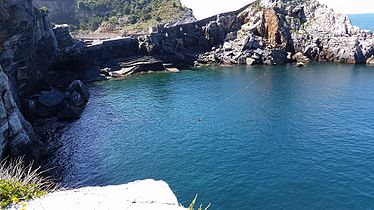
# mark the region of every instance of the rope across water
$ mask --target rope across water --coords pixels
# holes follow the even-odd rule
[[[198,118],[198,122],[200,122],[204,119],[213,111],[220,106],[226,102],[230,99],[247,90],[252,86],[258,81],[268,75],[266,70],[262,75],[258,77],[254,80],[249,83],[243,88],[239,91],[234,93],[227,97],[223,100],[218,103],[214,106],[213,106],[206,112]]]

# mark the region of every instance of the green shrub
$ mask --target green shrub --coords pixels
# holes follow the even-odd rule
[[[17,159],[1,161],[0,166],[0,208],[3,209],[7,206],[11,204],[18,204],[24,201],[28,201],[42,196],[49,192],[57,190],[59,188],[54,183],[47,178],[42,176],[43,172],[38,168],[34,169],[32,164],[25,164],[22,158],[15,158]]]
[[[46,192],[48,191],[42,191],[39,186],[40,185],[34,184],[26,184],[26,185],[20,182],[16,182],[12,180],[0,180],[0,204],[1,208],[5,208],[7,206],[11,204],[17,204],[21,201],[28,201],[32,199],[40,197],[48,193]]]

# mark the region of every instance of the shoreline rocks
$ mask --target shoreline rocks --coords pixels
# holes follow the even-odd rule
[[[25,106],[27,106],[27,112],[32,120],[35,118],[47,118],[55,116],[59,119],[62,120],[79,119],[83,111],[84,107],[88,102],[90,95],[88,90],[83,83],[79,80],[74,80],[69,86],[64,93],[57,89],[53,88],[48,91],[43,91],[39,94],[35,94],[28,99]]]
[[[361,30],[350,23],[348,17],[337,13],[314,0],[308,0],[303,2],[280,0],[257,0],[243,9],[229,13],[220,14],[214,17],[175,27],[160,26],[157,31],[150,35],[150,43],[170,60],[177,60],[182,58],[191,65],[224,64],[273,65],[291,62],[295,60],[286,58],[296,55],[299,59],[297,62],[322,61],[357,64],[366,63],[369,58],[374,55],[374,37],[372,32]],[[301,55],[304,57],[300,60]]]

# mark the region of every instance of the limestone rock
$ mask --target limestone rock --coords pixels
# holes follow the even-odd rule
[[[305,64],[301,62],[299,62],[295,65],[300,68],[305,67]]]
[[[256,60],[252,58],[247,58],[246,60],[246,64],[249,65],[255,65],[256,64]]]
[[[173,193],[168,184],[162,181],[148,180],[144,180],[142,181],[137,181],[127,184],[115,186],[93,187],[89,187],[73,190],[63,191],[49,194],[41,198],[26,203],[27,209],[32,210],[52,209],[57,210],[92,210],[96,209],[105,210],[167,210],[181,210],[186,209],[179,205],[176,197]],[[9,210],[20,210],[22,206],[14,206]]]
[[[374,55],[372,56],[371,57],[367,59],[366,63],[369,64],[374,64]]]
[[[291,57],[295,60],[296,60],[296,62],[300,63],[304,63],[304,64],[309,62],[309,59],[300,52],[297,53]]]
[[[231,64],[240,63],[237,59],[247,52],[255,49],[266,50],[281,50],[292,53],[301,52],[307,57],[301,59],[305,64],[308,60],[319,61],[328,61],[344,63],[365,63],[374,53],[374,37],[372,32],[364,31],[352,25],[348,17],[335,12],[315,0],[307,0],[302,2],[294,0],[258,0],[244,8],[237,11],[220,14],[216,17],[212,17],[184,25],[180,25],[176,28],[158,28],[158,31],[151,34],[151,40],[155,40],[154,45],[161,51],[167,51],[167,57],[174,60],[177,54],[189,55],[193,57],[191,64],[195,61],[202,64],[217,63]],[[282,56],[275,56],[284,60],[277,59],[273,62],[266,56],[248,55],[254,59],[265,59],[263,63],[274,63],[281,64],[291,61],[290,57],[284,57],[282,52]],[[175,40],[180,40],[184,43],[190,43],[181,48],[175,44]],[[183,32],[179,32],[181,27]]]

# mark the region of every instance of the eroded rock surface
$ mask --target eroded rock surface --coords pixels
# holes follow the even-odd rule
[[[52,209],[57,210],[93,210],[97,209],[104,210],[171,210],[181,210],[186,209],[179,205],[176,197],[173,193],[168,184],[162,181],[148,180],[142,180],[123,185],[116,186],[94,187],[90,187],[53,193],[47,195],[42,198],[26,203],[27,210],[48,210]],[[18,210],[22,208],[20,206],[11,208],[11,210]]]
[[[299,52],[312,61],[329,61],[343,63],[369,63],[374,52],[374,37],[372,32],[362,30],[353,26],[347,16],[337,13],[314,0],[299,1],[295,0],[258,0],[235,12],[226,13],[192,23],[171,27],[159,27],[157,32],[151,34],[150,39],[153,45],[171,60],[190,62],[194,60],[196,65],[203,65],[212,63],[231,64],[266,64],[271,65],[294,61],[291,56]]]
[[[10,83],[0,64],[0,91],[1,95],[0,100],[0,159],[1,159],[9,155],[12,156],[20,156],[25,155],[25,160],[29,161],[37,159],[45,153],[43,145],[36,137],[32,128],[30,124],[25,120],[13,98],[10,88]]]
[[[15,156],[19,156],[26,155],[26,160],[38,160],[43,153],[44,149],[42,144],[34,133],[32,126],[25,120],[20,111],[25,111],[22,107],[34,107],[36,104],[26,100],[29,96],[44,89],[50,89],[52,84],[53,76],[49,70],[51,66],[59,62],[70,60],[85,51],[85,45],[81,42],[71,38],[67,25],[56,26],[52,26],[46,11],[34,8],[32,0],[0,0],[0,51],[1,81],[3,98],[3,102],[0,106],[0,109],[6,110],[0,120],[3,120],[2,127],[0,134],[3,138],[0,142],[0,159],[6,155]],[[48,106],[53,106],[56,104],[50,104],[49,97],[45,97],[44,103]],[[65,80],[59,77],[59,80],[67,85],[73,80]],[[52,103],[61,103],[61,94],[58,99]]]

